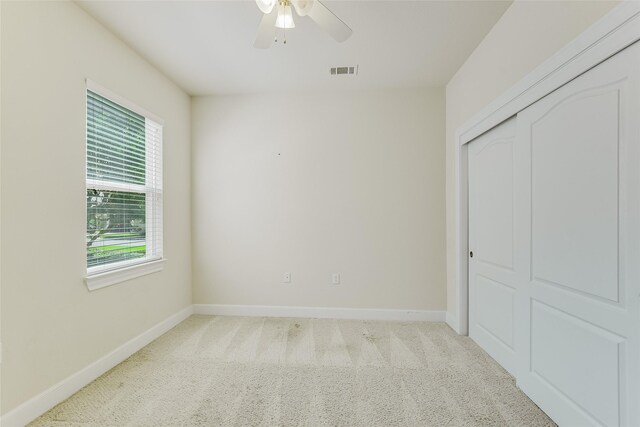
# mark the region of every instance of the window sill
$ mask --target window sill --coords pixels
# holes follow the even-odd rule
[[[161,271],[164,267],[165,259],[159,259],[115,270],[102,272],[89,275],[85,277],[85,282],[89,291],[93,291],[99,289],[152,273]]]

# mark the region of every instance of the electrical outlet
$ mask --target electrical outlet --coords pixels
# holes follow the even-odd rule
[[[337,285],[340,284],[340,274],[338,273],[333,273],[332,276],[332,283],[333,285]]]
[[[291,283],[291,273],[289,272],[284,272],[283,275],[282,282],[285,283]]]

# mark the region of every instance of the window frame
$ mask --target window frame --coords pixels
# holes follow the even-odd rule
[[[156,255],[105,264],[97,266],[88,267],[85,259],[85,283],[90,291],[116,284],[138,277],[163,270],[165,260],[162,247],[163,223],[163,180],[162,176],[163,168],[163,134],[164,120],[152,113],[86,78],[86,85],[84,93],[85,111],[85,151],[88,150],[88,137],[87,116],[88,92],[90,91],[145,118],[157,124],[160,130],[160,135],[157,140],[146,136],[145,141],[145,156],[150,156],[149,144],[158,144],[152,149],[159,157],[159,179],[154,173],[152,185],[148,181],[143,185],[129,184],[87,178],[88,158],[85,154],[85,198],[87,189],[99,189],[132,192],[145,195],[147,224],[153,224],[149,219],[155,215],[159,222],[159,227],[150,227],[145,230],[145,237],[147,250],[153,246],[151,253],[156,253]],[[150,162],[146,162],[146,180],[150,179]],[[87,210],[85,201],[85,225],[87,221]]]

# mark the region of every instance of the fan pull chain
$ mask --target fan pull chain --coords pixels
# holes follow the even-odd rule
[[[282,29],[283,34],[282,36],[283,40],[283,44],[285,44],[287,43],[286,34],[286,29]],[[278,42],[278,38],[276,34],[275,41],[276,44]]]
[[[283,44],[287,44],[286,29],[287,29],[286,25],[286,15],[287,7],[290,7],[290,0],[277,0],[278,4],[276,7],[281,9],[277,9],[278,17],[282,16],[285,23],[282,27],[277,27],[277,19],[276,22],[276,34],[274,38],[274,42],[277,43],[278,41],[278,36],[277,32],[278,28],[282,28],[282,36]],[[282,13],[282,15],[279,14]]]
[[[282,31],[283,35],[282,34],[283,40],[283,44],[285,44],[287,43],[286,34],[286,25],[283,25]],[[283,18],[286,14],[286,3],[284,2],[279,3],[282,5],[282,10]]]

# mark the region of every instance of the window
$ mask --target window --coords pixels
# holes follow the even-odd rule
[[[149,272],[148,264],[162,259],[162,126],[160,121],[152,119],[140,109],[94,85],[88,85],[87,93],[86,154],[86,242],[87,284],[90,289],[101,287]],[[107,273],[125,270],[127,275],[119,278]],[[135,266],[144,266],[140,269],[130,268]]]

